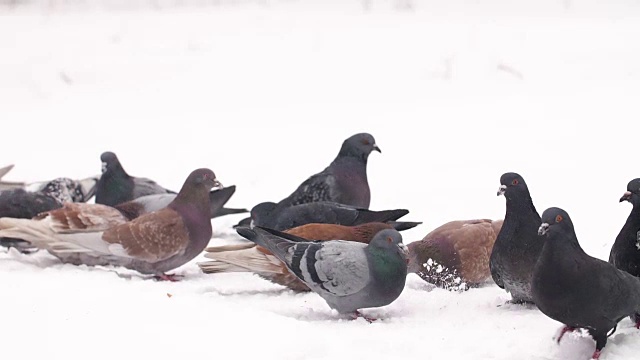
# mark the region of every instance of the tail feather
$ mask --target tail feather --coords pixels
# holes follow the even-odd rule
[[[359,213],[357,223],[359,224],[371,222],[383,222],[394,221],[408,214],[410,212],[405,209],[396,209],[394,210],[373,211],[371,210],[360,210]]]
[[[401,221],[399,222],[395,221],[386,222],[390,225],[393,226],[395,230],[400,231],[402,231],[410,229],[422,224],[422,222],[407,222]]]
[[[273,255],[267,254],[254,245],[256,244],[250,244],[253,246],[247,247],[247,245],[211,247],[206,250],[205,257],[215,260],[207,262],[197,263],[204,273],[234,272],[251,272],[259,274],[264,274],[273,273],[280,274],[284,273],[285,269],[281,261]]]
[[[244,208],[230,208],[222,207],[214,216],[214,217],[218,217],[228,215],[244,213],[246,213],[250,211]]]
[[[1,179],[9,172],[13,169],[14,166],[15,165],[11,164],[10,165],[0,168],[0,179]]]
[[[235,229],[240,235],[267,249],[280,260],[286,262],[290,247],[295,246],[298,242],[302,241],[306,242],[308,240],[290,234],[271,229],[256,226],[253,229],[245,227],[239,227]]]

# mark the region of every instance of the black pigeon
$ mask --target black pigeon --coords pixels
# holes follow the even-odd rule
[[[105,152],[101,154],[102,168],[102,175],[98,183],[96,193],[96,203],[110,206],[114,206],[149,195],[167,194],[171,194],[170,200],[166,202],[167,204],[176,196],[176,192],[165,188],[159,185],[154,181],[147,178],[131,176],[124,170],[117,156],[112,152]],[[224,215],[249,212],[245,209],[223,208],[217,210],[215,217]],[[219,196],[217,194],[211,196]]]
[[[513,303],[533,303],[530,283],[532,273],[543,244],[538,240],[537,231],[541,222],[540,217],[534,206],[527,186],[524,180],[518,173],[504,173],[500,179],[501,185],[497,195],[504,195],[506,199],[506,213],[503,224],[493,247],[489,264],[492,277],[496,284],[511,294]]]
[[[539,228],[539,234],[545,236],[537,240],[544,244],[532,277],[532,295],[537,306],[546,316],[565,324],[557,339],[558,343],[566,332],[578,329],[586,329],[596,342],[596,349],[591,359],[598,359],[607,342],[607,338],[614,333],[619,321],[640,311],[640,280],[627,272],[616,269],[612,264],[590,256],[584,252],[579,243],[571,220],[567,212],[559,208],[551,207],[542,213],[542,223]]]
[[[95,178],[89,178],[78,181],[67,178],[58,178],[53,180],[29,184],[24,188],[17,188],[6,190],[0,192],[0,217],[8,217],[15,218],[30,219],[43,212],[61,208],[64,203],[69,202],[87,202],[93,195],[97,179]],[[10,238],[0,238],[0,246],[7,247],[13,247],[23,252],[28,252],[33,249],[29,243],[20,239]]]
[[[251,211],[252,222],[254,226],[266,227],[277,230],[282,231],[303,225],[313,223],[335,224],[340,225],[351,226],[374,222],[383,222],[391,224],[399,231],[409,229],[422,223],[418,222],[396,222],[396,220],[410,212],[405,209],[400,209],[376,211],[358,208],[341,204],[323,201],[296,205],[291,207],[281,208],[272,202],[266,202],[256,205]]]
[[[609,262],[619,269],[627,272],[636,277],[640,277],[640,177],[629,182],[627,186],[627,190],[620,199],[620,202],[627,201],[632,204],[632,210],[616,239],[610,253]],[[640,327],[640,314],[636,314],[633,319]]]

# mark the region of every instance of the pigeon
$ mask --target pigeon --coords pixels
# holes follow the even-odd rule
[[[118,210],[112,207],[100,204],[88,204],[66,203],[62,208],[43,213],[33,219],[0,218],[0,236],[14,237],[24,239],[41,248],[46,249],[66,263],[92,265],[113,265],[122,266],[146,274],[151,274],[162,280],[177,280],[175,276],[165,273],[188,262],[201,253],[208,244],[212,234],[210,215],[209,192],[212,188],[221,186],[211,169],[196,169],[189,175],[177,196],[168,206],[157,211],[142,215],[130,221]]]
[[[439,287],[450,290],[467,290],[472,287],[476,287],[491,277],[489,266],[489,260],[496,237],[502,226],[503,220],[475,219],[473,220],[460,220],[447,222],[428,233],[422,240],[407,244],[409,251],[409,262],[408,269],[409,273],[415,273],[424,280]]]
[[[311,291],[305,284],[289,271],[283,262],[266,249],[253,243],[245,244],[209,247],[205,249],[205,257],[215,260],[206,262],[197,263],[204,273],[252,272],[269,281],[287,287],[296,292],[306,292]],[[379,231],[386,229],[393,229],[392,225],[378,222],[373,222],[355,226],[347,226],[331,224],[308,224],[287,230],[285,232],[305,239],[309,241],[325,241],[339,239],[347,241],[353,241],[368,244]]]
[[[611,249],[610,253],[609,262],[619,269],[627,272],[636,277],[640,277],[640,177],[629,182],[627,186],[627,190],[620,199],[620,202],[627,201],[632,204],[632,210],[616,239]],[[640,325],[640,314],[635,314],[631,319]]]
[[[87,202],[93,195],[97,181],[97,177],[92,177],[77,181],[67,178],[60,178],[26,185],[22,188],[16,188],[0,191],[0,217],[10,217],[15,218],[30,219],[43,212],[61,208],[64,203],[69,202]],[[0,246],[7,247],[12,247],[24,253],[28,253],[36,249],[29,244],[29,243],[20,239],[12,238],[0,238]]]
[[[127,218],[131,220],[138,217],[143,214],[159,210],[167,206],[176,198],[177,194],[155,194],[141,197],[113,206],[122,212]],[[229,186],[209,192],[210,206],[210,213],[212,218],[233,213],[229,211],[234,209],[223,208],[223,206],[235,192],[235,186]],[[239,212],[249,212],[244,209],[236,209]],[[224,209],[228,212],[223,213]]]
[[[175,198],[176,192],[165,188],[159,185],[154,181],[147,178],[130,176],[123,168],[117,156],[112,152],[105,152],[101,154],[102,168],[102,175],[99,180],[96,192],[96,203],[105,205],[114,206],[149,195],[166,195],[163,197],[156,197],[152,200],[146,199],[140,200],[146,204],[153,203],[161,198],[167,204]],[[214,217],[232,214],[249,212],[247,209],[223,208],[218,209]],[[215,197],[220,196],[219,202],[222,198],[227,195],[226,191],[210,196]],[[233,194],[233,190],[227,190],[230,191],[229,197]],[[222,205],[228,201],[228,196]]]
[[[405,230],[421,224],[421,222],[396,222],[394,221],[410,212],[405,209],[399,209],[378,211],[374,211],[341,204],[323,201],[297,205],[285,208],[278,208],[276,204],[272,202],[264,202],[257,205],[251,210],[251,218],[254,226],[260,226],[282,231],[288,229],[311,223],[318,223],[335,224],[349,226],[357,225],[372,222],[391,222],[397,230]]]
[[[407,251],[399,232],[393,229],[386,229],[378,232],[368,244],[337,239],[319,242],[312,242],[293,235],[271,229],[256,226],[255,228],[239,227],[235,230],[245,238],[267,249],[286,265],[287,269],[312,290],[323,298],[329,306],[340,314],[351,314],[353,319],[361,317],[370,322],[375,320],[361,314],[358,309],[385,306],[396,300],[404,289],[407,272]]]
[[[565,333],[579,329],[586,329],[596,342],[596,348],[591,359],[598,359],[607,342],[607,338],[615,332],[619,321],[640,311],[640,279],[624,271],[618,269],[608,262],[589,256],[581,247],[576,236],[573,224],[567,212],[557,207],[550,207],[543,212],[538,241],[544,245],[534,270],[531,285],[533,298],[539,310],[549,317],[564,324],[556,340],[559,343]]]
[[[510,293],[512,298],[511,303],[520,304],[529,304],[533,303],[530,284],[534,266],[542,249],[542,243],[538,241],[537,230],[541,222],[540,217],[534,206],[527,186],[523,178],[518,173],[504,173],[500,179],[501,185],[497,195],[504,195],[506,199],[506,213],[502,227],[496,238],[491,254],[489,265],[492,277],[496,284]]]
[[[366,168],[369,155],[373,151],[381,152],[372,135],[367,133],[358,133],[344,140],[337,157],[322,171],[308,178],[291,194],[277,203],[278,211],[288,207],[307,203],[323,201],[333,202],[348,205],[359,208],[368,209],[370,205],[370,190],[367,178]]]

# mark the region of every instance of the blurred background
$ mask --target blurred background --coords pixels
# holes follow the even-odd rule
[[[565,208],[572,216],[580,240],[588,253],[605,258],[631,207],[617,202],[629,180],[640,176],[637,132],[640,88],[640,1],[545,0],[529,1],[401,0],[47,0],[0,0],[0,165],[17,164],[6,180],[36,181],[61,176],[78,178],[100,173],[100,153],[114,150],[130,175],[150,177],[165,187],[178,189],[191,169],[211,167],[223,183],[238,187],[228,206],[250,207],[261,201],[277,201],[290,194],[306,177],[323,169],[335,157],[343,140],[356,132],[371,132],[383,152],[371,154],[368,170],[373,209],[406,208],[412,212],[404,218],[425,223],[405,233],[405,243],[419,239],[436,226],[455,219],[504,217],[504,198],[495,197],[501,173],[516,170],[526,179],[539,213],[551,205]],[[227,228],[241,217],[235,217],[217,225]]]

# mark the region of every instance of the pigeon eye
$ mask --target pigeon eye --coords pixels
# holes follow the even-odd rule
[[[392,237],[387,237],[387,241],[390,245],[393,241]]]
[[[555,221],[556,219],[556,223],[558,223],[562,221],[563,219],[563,217],[561,215],[557,215]]]
[[[512,185],[518,185],[518,183],[519,183],[517,179],[515,179],[512,181]]]

